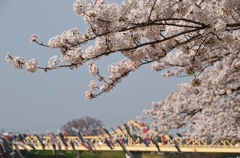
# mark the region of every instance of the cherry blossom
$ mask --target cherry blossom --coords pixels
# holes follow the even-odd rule
[[[97,76],[95,75],[99,73],[99,68],[92,62],[91,62],[87,64],[89,69],[89,73],[94,76]]]
[[[88,90],[87,92],[86,90],[86,99],[91,100],[91,99],[96,97],[93,91],[92,90]]]
[[[25,63],[25,68],[28,72],[33,73],[35,73],[37,69],[38,65],[38,63],[36,59],[32,59],[26,62]]]
[[[56,56],[54,56],[50,58],[48,64],[49,68],[51,68],[55,69],[59,68],[61,64],[61,60],[56,58],[58,57]]]
[[[95,81],[93,79],[89,84],[90,89],[95,90],[96,90],[97,86]]]
[[[37,35],[35,34],[33,34],[30,39],[30,41],[31,43],[36,41],[37,37]]]
[[[25,61],[24,63],[24,58],[20,57],[12,57],[10,53],[8,52],[6,57],[6,61],[10,64],[12,64],[13,67],[17,69],[23,69],[24,67]]]
[[[30,72],[35,72],[37,67],[46,71],[63,67],[67,67],[71,69],[77,68],[86,63],[89,69],[89,73],[99,81],[99,88],[96,81],[91,81],[89,85],[90,89],[86,91],[86,99],[92,99],[97,97],[101,94],[110,92],[131,73],[139,69],[144,65],[148,64],[152,64],[152,70],[161,72],[162,77],[183,76],[187,76],[192,79],[187,83],[181,83],[179,86],[179,91],[170,93],[165,100],[158,101],[154,101],[151,108],[144,110],[144,114],[138,118],[151,117],[153,120],[152,128],[157,126],[159,133],[167,133],[174,128],[181,129],[186,137],[190,137],[215,140],[226,139],[236,140],[240,138],[240,104],[239,100],[240,88],[240,13],[240,0],[207,0],[209,1],[198,0],[126,0],[120,5],[101,0],[88,1],[84,0],[77,0],[73,5],[73,9],[77,16],[81,17],[90,26],[85,33],[81,33],[79,29],[75,28],[64,31],[60,34],[50,39],[47,45],[37,42],[37,36],[31,36],[31,41],[43,46],[59,50],[61,58],[51,57],[47,67],[38,67],[36,60],[31,60],[26,63],[22,57],[12,57],[9,53],[5,60],[14,67],[18,69],[25,69]],[[110,56],[113,54],[122,54],[124,57],[117,62],[109,64],[108,69],[109,74],[105,78],[101,73],[101,69],[93,63],[97,60],[101,60],[101,58]],[[89,44],[85,50],[82,49],[85,44]]]

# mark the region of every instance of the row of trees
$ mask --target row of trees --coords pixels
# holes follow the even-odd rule
[[[5,60],[18,69],[25,69],[33,74],[37,69],[41,69],[47,72],[51,70],[66,67],[70,69],[78,69],[82,64],[87,63],[90,74],[96,77],[96,81],[90,81],[90,88],[86,93],[86,99],[92,99],[101,95],[99,94],[110,92],[125,78],[132,72],[147,64],[152,64],[152,69],[156,71],[163,71],[162,76],[168,77],[175,76],[188,76],[192,80],[188,83],[179,84],[180,90],[172,93],[164,100],[152,103],[152,108],[144,111],[146,115],[154,120],[152,126],[159,128],[159,132],[166,133],[171,129],[185,127],[185,136],[199,137],[205,139],[210,137],[216,140],[227,138],[234,140],[240,138],[240,98],[239,100],[240,89],[240,0],[234,0],[128,0],[119,5],[113,3],[109,3],[105,0],[96,0],[90,1],[77,0],[73,5],[74,12],[89,24],[89,28],[86,33],[82,33],[76,28],[65,31],[61,34],[50,39],[47,45],[38,42],[36,34],[31,37],[31,41],[43,46],[55,49],[59,49],[61,57],[54,56],[49,59],[48,66],[43,67],[39,66],[37,60],[33,59],[26,61],[20,57],[14,57],[9,52]],[[94,61],[99,60],[104,56],[110,56],[116,53],[121,53],[125,57],[117,62],[109,65],[108,69],[109,73],[109,77],[104,77]],[[88,46],[86,50],[82,50],[81,46],[95,40],[95,44]]]

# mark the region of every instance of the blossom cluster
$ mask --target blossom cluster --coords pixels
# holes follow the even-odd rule
[[[33,73],[35,73],[37,69],[38,65],[38,63],[36,59],[32,59],[26,62],[25,63],[25,68],[28,72]]]
[[[56,58],[58,57],[56,55],[52,57],[49,59],[48,66],[50,67],[48,68],[55,69],[59,68],[61,64],[61,60]]]
[[[36,59],[32,59],[28,61],[24,61],[24,58],[20,57],[12,57],[10,53],[7,53],[6,60],[9,64],[12,64],[14,68],[19,69],[25,69],[30,73],[35,73],[38,67],[38,63]]]

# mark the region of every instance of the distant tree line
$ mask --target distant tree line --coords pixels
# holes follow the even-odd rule
[[[92,132],[93,129],[103,129],[101,128],[105,125],[98,119],[87,116],[84,117],[78,118],[77,119],[73,119],[69,121],[64,125],[63,125],[61,129],[64,131],[65,131],[69,134],[67,135],[76,135],[76,134],[73,130],[72,132],[72,127],[81,131],[84,130],[88,130],[86,131]],[[91,133],[92,134],[94,135],[95,134]]]

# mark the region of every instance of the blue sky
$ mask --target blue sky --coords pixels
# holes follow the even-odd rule
[[[86,64],[74,71],[64,68],[46,73],[40,70],[34,74],[30,74],[24,70],[16,70],[4,60],[8,51],[14,56],[21,56],[28,60],[33,58],[38,59],[39,66],[46,66],[50,57],[54,55],[60,56],[59,50],[42,47],[34,43],[29,42],[30,37],[33,33],[38,35],[38,40],[47,43],[50,38],[59,34],[66,30],[77,27],[84,34],[88,26],[81,18],[75,15],[72,6],[75,0],[62,1],[56,0],[47,0],[35,1],[29,0],[17,1],[1,0],[0,3],[0,89],[0,130],[4,128],[5,131],[28,132],[36,131],[44,133],[47,129],[55,133],[65,123],[72,119],[87,116],[93,117],[99,119],[105,124],[107,128],[111,126],[115,128],[123,123],[136,118],[136,116],[142,114],[142,109],[150,109],[152,101],[159,101],[165,99],[170,92],[178,89],[178,83],[187,81],[187,78],[165,78],[161,77],[160,72],[152,71],[150,65],[145,66],[133,73],[127,78],[123,79],[111,93],[104,94],[90,101],[85,99],[85,91],[89,89],[88,85],[91,80],[98,79],[89,75]],[[105,57],[96,63],[101,69],[101,74],[107,76],[107,68],[108,64],[116,62],[124,58],[118,53],[109,57]]]

